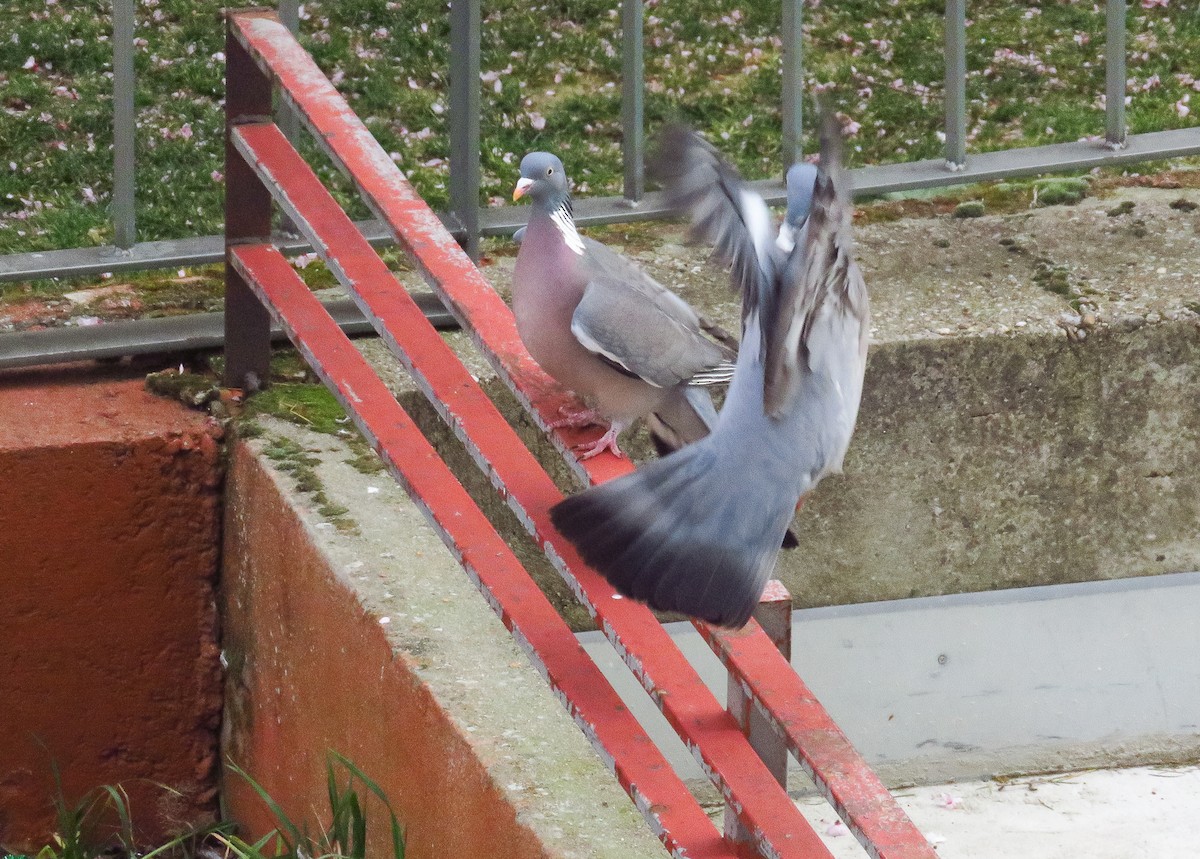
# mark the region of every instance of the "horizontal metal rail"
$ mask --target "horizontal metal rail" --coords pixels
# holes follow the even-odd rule
[[[35,331],[15,332],[0,336],[0,369],[23,368],[80,361],[105,360],[144,355],[175,355],[223,349],[225,342],[223,313],[194,313],[172,317],[118,321],[87,327],[72,326]],[[374,329],[350,299],[340,298],[324,302],[327,311],[347,336],[374,335]],[[413,296],[431,324],[440,329],[458,328],[457,322],[432,294],[425,293]],[[287,334],[276,324],[271,331],[273,342],[287,342]]]
[[[1200,154],[1200,128],[1126,136],[1126,0],[1106,0],[1105,68],[1106,72],[1105,135],[1102,144],[1070,143],[966,155],[965,0],[946,0],[945,158],[852,170],[857,194],[865,195]],[[114,111],[114,223],[118,245],[0,255],[0,281],[18,281],[216,263],[222,260],[221,239],[217,236],[135,243],[132,100],[133,4],[123,0],[114,7],[114,64],[125,84]],[[640,3],[630,2],[622,14],[622,122],[625,183],[623,195],[579,201],[581,225],[659,218],[668,213],[660,197],[645,195],[640,167],[644,152],[643,88]],[[451,99],[452,209],[460,214],[443,215],[444,222],[473,252],[478,236],[509,234],[523,223],[521,210],[509,207],[480,209],[470,204],[479,198],[479,118],[468,115],[479,94],[460,73]],[[782,73],[783,159],[787,164],[800,156],[803,49],[800,24],[803,0],[783,0],[783,69]],[[479,0],[470,0],[452,22],[453,67],[466,69],[471,61],[478,62]],[[775,203],[783,199],[779,182],[758,183]],[[295,17],[295,0],[282,0],[279,8],[287,21]],[[374,223],[366,228],[373,240],[390,240]]]
[[[224,237],[219,235],[138,243],[125,250],[111,245],[24,253],[0,256],[0,282],[12,282],[118,273],[219,264],[224,261]],[[375,219],[358,222],[358,227],[369,242],[378,247],[393,246],[394,241],[389,231]],[[275,244],[288,256],[312,252],[312,246],[304,240],[291,235],[275,236]],[[446,216],[445,224],[452,232],[461,230],[452,216]]]
[[[229,261],[253,289],[379,453],[390,472],[408,492],[479,587],[485,592],[493,608],[587,736],[607,752],[610,767],[663,839],[669,851],[676,856],[730,857],[714,827],[545,597],[406,412],[341,331],[278,250],[268,244],[231,246]],[[425,326],[418,308],[408,307],[411,324]]]
[[[523,522],[574,587],[645,688],[697,754],[748,827],[784,856],[805,841],[807,851],[826,852],[806,827],[773,839],[782,819],[795,813],[790,803],[776,804],[782,791],[758,758],[741,759],[745,740],[730,717],[717,704],[644,607],[616,597],[606,582],[580,563],[572,548],[551,528],[546,511],[559,495],[523,447],[497,443],[488,426],[474,425],[455,402],[468,388],[450,384],[438,387],[432,399]],[[534,365],[521,345],[510,312],[470,262],[298,45],[282,37],[282,28],[267,15],[242,14],[231,17],[232,32],[282,88],[316,138],[357,185],[370,207],[390,225],[433,287],[479,343],[500,374],[544,426],[567,396]],[[875,779],[860,786],[875,802],[866,813],[888,810],[887,820],[853,819],[850,827],[869,845],[880,834],[877,856],[889,857],[929,857],[936,855]],[[760,702],[775,694],[757,676],[791,669],[754,623],[742,634],[760,639],[771,654],[740,679]],[[837,764],[830,771],[814,767],[819,782],[841,779],[853,753],[843,736],[834,756],[808,749],[808,759]],[[416,335],[390,326],[376,301],[371,301],[381,334],[406,362],[405,339]],[[570,458],[576,468],[594,479],[625,472],[628,462],[602,457],[583,465]],[[845,798],[856,791],[829,791],[840,814],[858,814],[867,804],[845,804]],[[244,150],[250,147],[248,136],[272,133],[239,128],[234,138]],[[555,432],[556,443],[566,452],[578,437]],[[296,165],[289,165],[273,182],[295,182]],[[808,738],[793,725],[779,725],[803,742]],[[898,836],[891,823],[892,816],[908,824]],[[858,758],[850,778],[868,769]],[[443,365],[426,361],[416,373]],[[744,791],[750,781],[761,783],[756,790]],[[747,663],[730,661],[735,672]],[[759,817],[763,808],[777,809]]]
[[[961,170],[950,170],[942,159],[863,167],[849,171],[857,200],[889,193],[1100,167],[1174,158],[1200,154],[1200,127],[1129,135],[1123,148],[1114,148],[1103,140],[1053,144],[972,155]],[[222,237],[214,236],[136,244],[126,252],[111,246],[39,252],[0,256],[0,282],[17,281],[219,263],[223,259]],[[662,194],[653,192],[645,194],[635,208],[623,197],[583,198],[575,201],[575,219],[582,226],[654,220],[673,215]],[[482,209],[479,213],[480,232],[485,236],[510,235],[526,223],[528,215],[526,207],[508,206]],[[377,219],[359,222],[360,229],[373,245],[383,247],[395,243],[390,230]],[[776,206],[785,200],[783,184],[775,179],[748,183]],[[290,239],[280,244],[287,254],[310,252],[312,247],[303,240]],[[461,236],[461,226],[452,214],[441,214],[442,223],[450,232]]]

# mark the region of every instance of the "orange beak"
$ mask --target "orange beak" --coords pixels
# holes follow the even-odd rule
[[[525,195],[529,187],[533,184],[533,180],[524,177],[519,179],[514,190],[512,198],[514,202],[518,200]]]

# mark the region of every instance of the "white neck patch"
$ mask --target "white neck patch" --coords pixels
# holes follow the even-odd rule
[[[576,254],[582,256],[584,252],[584,245],[582,239],[578,233],[572,217],[567,207],[563,205],[556,209],[551,215],[551,220],[562,236],[568,247]]]

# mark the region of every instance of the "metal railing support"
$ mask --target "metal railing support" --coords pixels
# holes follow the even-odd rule
[[[480,0],[452,0],[450,12],[450,61],[449,100],[450,165],[449,188],[451,209],[461,226],[464,234],[460,240],[469,257],[478,262],[480,237],[479,214],[479,191],[481,184],[480,145],[480,119],[481,23]]]
[[[227,254],[230,245],[248,242],[268,242],[271,235],[272,198],[255,173],[238,152],[233,141],[233,131],[238,125],[268,119],[272,111],[273,82],[256,64],[248,52],[230,31],[226,39],[226,81],[236,81],[236,86],[226,86],[225,175],[225,241]],[[225,327],[226,331],[224,385],[253,392],[265,384],[268,377],[271,348],[271,318],[267,309],[235,267],[227,264],[225,268]]]
[[[300,122],[290,104],[285,100],[281,99],[276,111],[276,123],[287,138],[294,146],[300,138]],[[298,38],[299,32],[299,0],[278,0],[278,13],[280,21],[292,34]]]
[[[136,154],[135,144],[136,128],[135,120],[136,84],[134,61],[136,16],[136,0],[114,0],[113,11],[113,132],[114,139],[112,219],[114,245],[126,251],[136,243],[135,194]]]
[[[782,128],[782,158],[785,171],[793,164],[801,160],[803,153],[802,143],[803,121],[802,99],[803,95],[803,48],[802,15],[805,0],[782,0],[782,94],[781,98]]]
[[[966,53],[965,12],[966,0],[946,0],[945,27],[945,159],[951,170],[960,170],[966,165]]]
[[[293,145],[297,145],[300,139],[301,129],[300,121],[290,103],[285,99],[281,99],[276,107],[275,114],[276,123],[286,137]],[[279,0],[277,9],[280,21],[295,37],[299,38],[299,0]],[[285,213],[280,212],[278,218],[278,227],[282,233],[295,235],[297,231],[295,226]]]
[[[1106,141],[1112,148],[1123,148],[1126,144],[1125,96],[1126,86],[1126,0],[1106,0],[1106,51],[1105,58],[1106,80]]]
[[[740,677],[731,671],[727,681],[727,708],[747,737],[752,747],[785,790],[787,786],[788,750],[786,740],[774,729],[770,720],[754,706],[752,697],[747,694]],[[778,580],[769,580],[753,616],[786,661],[791,662],[792,640],[791,629],[792,599],[784,584]],[[723,830],[726,838],[737,845],[753,845],[754,837],[738,819],[733,810],[726,805]]]
[[[622,0],[622,101],[621,120],[623,136],[624,185],[623,190],[624,199],[632,205],[639,203],[644,194],[644,150],[645,146],[644,109],[644,48],[643,27],[644,9],[643,0]]]

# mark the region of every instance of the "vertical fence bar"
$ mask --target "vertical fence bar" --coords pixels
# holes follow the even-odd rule
[[[114,146],[112,220],[115,245],[128,250],[136,241],[135,192],[136,157],[135,152],[136,127],[135,123],[136,85],[134,55],[136,0],[114,0],[113,11],[113,124]]]
[[[802,13],[805,0],[782,0],[782,158],[785,171],[793,164],[801,160],[803,153],[802,143],[803,119],[802,103],[803,91],[803,50]]]
[[[1126,139],[1125,95],[1126,87],[1126,0],[1107,0],[1106,5],[1106,140],[1112,148],[1124,148]]]
[[[294,146],[298,146],[301,130],[299,118],[287,100],[281,99],[275,110],[276,123],[285,136]],[[299,37],[299,0],[278,0],[278,15],[281,22],[293,35]],[[281,212],[279,216],[279,228],[281,232],[295,235],[299,232],[285,213]]]
[[[226,49],[225,216],[225,246],[241,242],[270,240],[272,199],[268,190],[235,148],[231,131],[240,123],[269,119],[272,111],[272,83],[238,41],[227,23]],[[270,360],[270,315],[250,287],[226,258],[225,267],[225,359],[224,382],[226,386],[251,391],[261,388],[267,380]]]
[[[300,126],[299,119],[286,100],[281,99],[276,112],[276,123],[287,138],[294,146],[299,138]],[[299,35],[299,0],[278,0],[278,15],[281,22],[295,37]]]
[[[781,785],[786,789],[787,783],[788,753],[786,741],[773,727],[769,719],[753,706],[738,678],[730,674],[727,687],[727,708],[747,736],[751,745]],[[754,613],[755,619],[786,660],[790,663],[792,646],[791,626],[792,598],[783,583],[777,580],[770,580]],[[723,830],[728,840],[739,845],[753,845],[753,835],[742,825],[731,808],[726,806]]]
[[[640,201],[644,194],[644,50],[643,25],[644,11],[643,0],[622,0],[622,108],[621,117],[623,137],[624,183],[623,195],[626,201],[632,204]]]
[[[480,111],[481,27],[480,0],[452,0],[450,14],[450,168],[449,187],[451,208],[466,235],[459,240],[472,261],[479,260],[479,191],[481,183],[480,144]]]
[[[945,29],[945,158],[951,169],[961,169],[966,163],[966,17],[965,10],[966,0],[946,0]]]

